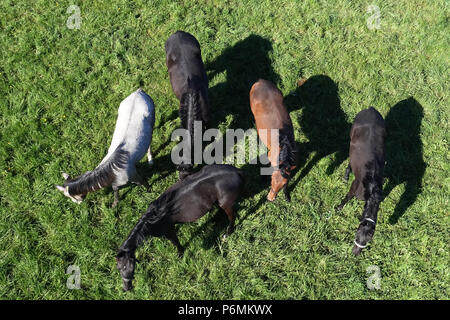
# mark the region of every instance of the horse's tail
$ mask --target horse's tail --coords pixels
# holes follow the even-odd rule
[[[180,116],[183,127],[188,130],[193,142],[194,128],[194,121],[201,121],[201,111],[199,98],[200,98],[199,92],[190,88],[187,92],[182,95],[180,102]]]
[[[68,190],[69,194],[74,195],[85,194],[89,192],[95,191],[105,187],[110,186],[114,183],[116,176],[116,172],[120,170],[125,169],[129,158],[129,152],[123,150],[124,143],[120,144],[108,159],[92,171],[87,172],[81,176],[73,180],[67,182]]]
[[[188,131],[190,141],[189,145],[191,149],[190,148],[191,158],[191,165],[187,167],[193,167],[193,160],[194,143],[195,121],[201,121],[201,116],[200,97],[199,92],[191,88],[183,94],[180,100],[180,116],[182,127]]]

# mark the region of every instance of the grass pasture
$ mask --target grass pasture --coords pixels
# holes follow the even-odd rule
[[[449,42],[449,2],[444,0],[334,1],[292,0],[262,1],[83,1],[3,0],[0,4],[0,246],[0,299],[450,299],[450,263]],[[248,195],[239,202],[236,230],[224,243],[220,239],[228,220],[216,209],[193,224],[177,226],[180,242],[187,247],[184,258],[178,260],[175,248],[167,239],[150,239],[137,252],[138,260],[133,291],[124,293],[114,259],[116,250],[149,204],[178,179],[169,156],[176,143],[170,141],[171,132],[179,126],[178,103],[171,89],[165,63],[164,41],[176,30],[186,30],[198,39],[209,78],[211,103],[216,128],[254,128],[248,100],[249,87],[260,77],[273,81],[282,91],[294,125],[300,153],[299,167],[291,181],[291,203],[285,201],[282,193],[274,203],[264,201],[270,184],[258,175],[259,166],[242,165],[248,177]],[[94,168],[108,151],[120,101],[140,86],[153,98],[156,108],[156,122],[152,145],[156,165],[150,169],[143,159],[140,166],[152,188],[150,193],[134,185],[120,189],[121,201],[114,210],[109,207],[113,200],[111,189],[89,194],[83,204],[75,205],[53,187],[62,182],[61,170],[76,175]],[[363,204],[353,199],[340,213],[333,210],[351,186],[342,181],[348,154],[348,134],[354,116],[361,110],[372,105],[385,117],[388,131],[386,179],[376,232],[370,246],[357,258],[350,253]],[[66,269],[72,264],[81,268],[81,290],[68,290]],[[66,23],[70,4],[79,5],[82,21],[79,29],[69,29]],[[372,265],[380,269],[381,281],[379,289],[369,289],[367,283]],[[367,9],[370,4],[378,5],[380,16],[379,30],[370,28],[374,12]],[[308,79],[301,87],[296,84],[300,79]]]

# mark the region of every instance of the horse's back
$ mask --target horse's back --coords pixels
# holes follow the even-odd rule
[[[373,107],[370,107],[366,109],[359,112],[356,116],[354,121],[353,126],[364,126],[362,125],[368,126],[372,128],[377,128],[384,129],[385,127],[385,123],[383,118],[381,114]]]
[[[178,31],[170,36],[165,45],[166,55],[166,62],[173,91],[180,101],[182,94],[186,92],[188,88],[188,79],[191,79],[191,86],[198,90],[202,90],[202,94],[207,95],[208,81],[201,54],[200,44],[194,36],[188,33],[182,31]]]
[[[368,172],[373,172],[369,175],[383,176],[385,151],[384,149],[385,127],[383,117],[375,108],[371,107],[358,113],[352,126],[350,136],[351,140],[350,145],[350,164],[356,179],[360,180],[359,186],[354,194],[359,200],[364,200],[365,194],[365,189],[362,182]]]
[[[189,50],[189,53],[194,54],[200,53],[200,45],[198,41],[194,36],[189,33],[182,31],[177,31],[169,37],[165,44],[166,54],[174,53],[178,53],[178,51],[183,49],[185,50]]]
[[[151,140],[155,117],[154,103],[150,96],[141,89],[137,89],[120,103],[116,125],[111,144],[108,151],[108,155],[104,160],[113,153],[120,144],[124,144],[124,150],[130,152],[130,161],[134,162],[140,160],[145,154],[150,144]]]
[[[202,77],[204,72],[203,62],[201,58],[201,52],[200,45],[196,38],[190,34],[182,31],[177,31],[167,40],[165,45],[166,55],[166,62],[169,72],[172,71],[180,73],[184,73],[185,77],[193,77],[197,76]]]
[[[374,108],[370,106],[370,108],[360,111],[355,118],[355,119],[351,128],[350,136],[352,144],[360,143],[369,147],[376,148],[380,144],[384,144],[384,138],[386,133],[384,120],[380,113]]]
[[[271,150],[271,131],[267,131],[270,129],[276,129],[280,130],[279,133],[283,133],[289,135],[289,139],[293,141],[294,139],[292,122],[289,114],[283,103],[283,96],[281,92],[274,84],[269,81],[260,79],[252,87],[250,91],[250,106],[255,119],[255,121],[259,136],[266,146]]]
[[[209,165],[204,167],[198,172],[190,175],[178,183],[176,200],[179,211],[171,218],[174,223],[184,223],[194,221],[208,212],[217,201],[220,204],[224,202],[234,202],[240,195],[243,189],[244,179],[242,171],[232,166],[226,165]]]
[[[258,122],[264,127],[261,128],[274,128],[281,129],[286,124],[291,124],[291,120],[288,112],[283,103],[283,96],[281,92],[274,84],[269,81],[260,79],[252,87],[250,91],[250,103],[251,109],[257,123],[259,129]]]

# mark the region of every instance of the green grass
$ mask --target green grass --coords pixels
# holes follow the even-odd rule
[[[133,1],[19,1],[3,0],[0,5],[0,293],[2,299],[450,299],[449,116],[449,1],[402,0],[396,1],[182,1]],[[293,179],[292,202],[288,204],[281,195],[274,204],[263,201],[270,185],[258,177],[258,167],[243,166],[251,180],[248,197],[240,202],[236,231],[224,242],[219,241],[227,220],[216,210],[192,224],[178,226],[179,241],[186,245],[185,257],[179,260],[169,240],[153,238],[137,251],[138,260],[134,290],[124,294],[114,258],[115,252],[151,201],[178,180],[169,156],[175,142],[169,142],[172,130],[178,127],[178,102],[172,93],[165,64],[164,41],[179,28],[194,34],[199,41],[210,80],[210,93],[215,123],[220,129],[254,127],[249,109],[248,88],[259,76],[274,81],[282,91],[294,123],[296,139],[301,149],[300,166]],[[121,189],[122,200],[116,209],[109,208],[113,198],[109,189],[90,194],[82,205],[75,205],[53,187],[61,181],[61,170],[75,175],[94,168],[105,155],[110,142],[120,101],[140,86],[152,97],[156,106],[156,124],[153,137],[155,167],[142,166],[153,189],[149,194],[137,186]],[[390,190],[380,208],[377,228],[371,245],[358,257],[351,256],[351,248],[363,203],[353,200],[339,213],[333,210],[350,187],[341,180],[346,164],[349,125],[357,112],[371,105],[375,106],[388,122],[386,188]],[[67,290],[65,272],[70,264],[81,267],[81,290]],[[67,8],[74,3],[80,5],[82,21],[80,30],[66,28]],[[367,29],[367,6],[373,3],[381,8],[381,29]],[[381,268],[381,289],[368,290],[366,269],[371,265]],[[297,89],[298,79],[311,79]]]

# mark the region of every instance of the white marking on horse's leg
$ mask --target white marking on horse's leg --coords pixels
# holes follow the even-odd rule
[[[151,149],[151,145],[150,145],[147,152],[148,162],[151,167],[154,163],[153,159],[152,158]]]

